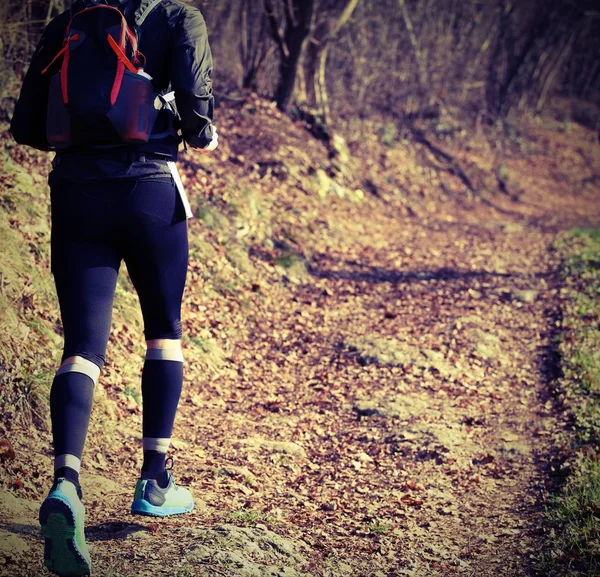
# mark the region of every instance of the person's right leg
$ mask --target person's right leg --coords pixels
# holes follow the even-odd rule
[[[143,453],[142,478],[155,479],[162,488],[167,486],[169,479],[165,466],[166,455],[170,445],[172,432],[183,382],[183,356],[180,339],[159,338],[146,340],[147,349],[142,374],[143,424]]]

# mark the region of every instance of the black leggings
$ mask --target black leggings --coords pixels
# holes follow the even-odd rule
[[[109,338],[114,294],[121,260],[125,261],[129,275],[139,296],[144,323],[146,339],[181,339],[180,309],[186,278],[188,259],[187,226],[183,206],[172,180],[151,180],[115,179],[91,182],[73,181],[50,175],[52,219],[51,261],[62,317],[65,343],[63,359],[77,354],[102,367]]]

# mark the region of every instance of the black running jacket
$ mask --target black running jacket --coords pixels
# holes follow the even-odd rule
[[[174,89],[177,109],[181,118],[180,128],[183,138],[192,148],[203,148],[211,142],[214,130],[212,125],[214,106],[211,77],[213,64],[205,21],[200,11],[181,0],[161,0],[150,12],[138,31],[138,47],[146,59],[145,71],[152,76],[154,88],[158,93]],[[70,9],[57,16],[47,26],[33,56],[24,80],[11,123],[11,132],[16,141],[43,150],[52,150],[46,139],[45,132],[48,86],[51,74],[41,74],[42,70],[50,63],[62,47],[66,28],[74,12],[94,3],[93,1],[77,0]],[[158,153],[176,159],[179,139],[174,135],[163,139],[154,139],[145,144],[119,147],[123,152]],[[130,22],[133,22],[133,11],[142,11],[152,0],[127,0],[123,2],[109,0],[107,3],[121,8]],[[157,126],[154,131],[160,133],[165,127]],[[88,152],[92,155],[99,152],[95,150]],[[73,154],[85,152],[72,150]]]

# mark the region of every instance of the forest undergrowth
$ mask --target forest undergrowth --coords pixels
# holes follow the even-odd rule
[[[546,515],[550,525],[548,547],[541,559],[541,570],[549,576],[564,575],[597,574],[600,570],[600,464],[598,449],[600,438],[600,329],[598,323],[600,309],[600,231],[596,229],[582,229],[578,228],[560,236],[554,246],[561,256],[561,276],[563,280],[560,332],[557,336],[557,346],[560,358],[560,371],[556,383],[556,401],[566,419],[561,446],[564,457],[562,468],[568,472],[566,483],[550,500]]]

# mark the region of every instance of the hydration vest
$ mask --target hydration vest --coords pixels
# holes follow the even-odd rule
[[[85,2],[82,9],[74,13],[66,29],[62,48],[41,72],[50,75],[46,127],[46,137],[50,146],[59,149],[75,146],[108,146],[146,143],[150,138],[159,111],[165,108],[172,110],[169,103],[173,95],[160,95],[154,90],[150,76],[144,72],[145,57],[138,49],[138,31],[149,14],[162,0],[153,0],[136,12],[133,30],[120,8],[95,1]]]

